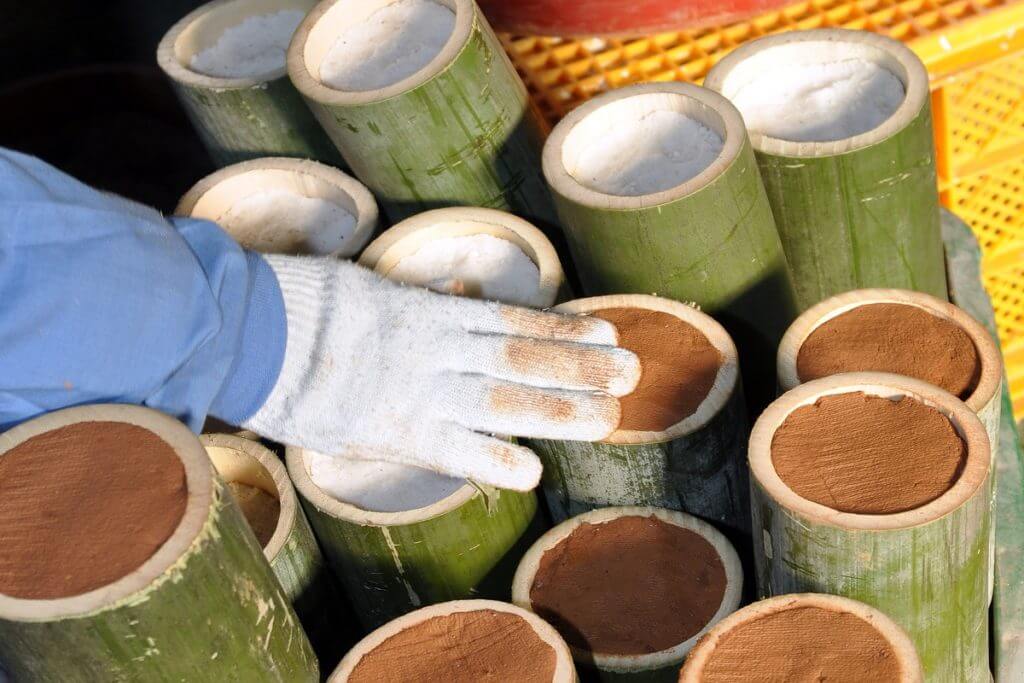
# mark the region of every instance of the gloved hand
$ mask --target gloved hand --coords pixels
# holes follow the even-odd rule
[[[611,324],[597,318],[559,315],[445,295],[394,284],[357,265],[332,259],[266,256],[283,292],[287,321],[287,344],[281,373],[265,404],[243,426],[269,438],[324,453],[409,464],[503,488],[527,490],[537,485],[542,467],[532,451],[492,435],[599,441],[618,427],[621,412],[616,398],[632,391],[640,377],[639,359],[629,351],[615,347],[617,332]]]

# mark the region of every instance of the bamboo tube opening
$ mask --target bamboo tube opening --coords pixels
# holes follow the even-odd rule
[[[395,676],[390,680],[462,679],[469,680],[475,672],[481,676],[488,673],[498,680],[562,683],[575,683],[576,676],[568,646],[553,627],[533,613],[511,604],[490,600],[458,600],[424,607],[391,621],[372,632],[357,644],[344,658],[328,679],[332,683],[367,683],[380,680],[379,667],[417,667],[417,660],[426,659],[422,670]],[[474,662],[466,662],[473,654],[459,662],[452,653],[468,647],[488,652],[503,650],[501,642],[508,654],[494,671],[480,665],[488,655],[484,655]],[[447,662],[461,669],[462,677],[449,670],[446,674],[437,670]],[[416,630],[414,642],[406,642],[402,634]],[[402,650],[400,656],[389,656],[389,647]],[[415,648],[419,654],[410,657],[407,648]],[[477,647],[482,643],[491,647]]]
[[[889,289],[863,289],[843,293],[820,302],[803,313],[789,328],[780,343],[777,356],[777,372],[781,391],[788,391],[802,382],[798,368],[798,360],[804,344],[813,333],[827,323],[860,307],[881,304],[893,304],[909,306],[955,325],[966,333],[975,349],[979,366],[976,380],[969,394],[962,399],[972,411],[979,412],[994,400],[1000,390],[1003,372],[1002,357],[994,339],[981,324],[959,307],[930,295],[909,290]],[[852,367],[843,371],[882,371],[881,367]],[[892,368],[884,371],[907,374]]]
[[[280,503],[273,532],[263,549],[265,557],[272,562],[280,553],[294,525],[297,512],[297,500],[285,467],[275,454],[259,443],[236,435],[220,434],[203,435],[200,439],[217,472],[227,484],[237,483],[256,488],[275,498]]]
[[[543,148],[543,172],[552,191],[574,202],[589,207],[624,210],[645,208],[668,203],[692,194],[709,185],[732,165],[742,151],[746,133],[740,114],[730,102],[717,93],[695,85],[675,82],[634,85],[608,92],[576,108],[558,123]],[[627,126],[635,127],[635,138],[638,145],[648,136],[639,126],[644,119],[653,115],[681,115],[720,139],[719,152],[707,155],[707,166],[669,187],[657,186],[655,190],[633,194],[619,194],[607,191],[608,182],[593,182],[594,161],[601,161],[600,155],[587,155],[596,143]],[[669,152],[681,152],[670,148],[693,137],[692,132],[672,137]],[[640,159],[635,168],[642,168],[647,159]]]
[[[0,594],[0,620],[27,622],[43,622],[76,617],[140,600],[145,600],[147,592],[166,578],[166,572],[186,554],[207,522],[214,504],[213,472],[203,447],[187,427],[170,417],[149,409],[127,405],[87,405],[53,412],[21,424],[0,435],[0,460],[8,452],[32,438],[73,426],[96,422],[121,423],[141,428],[153,434],[173,450],[184,468],[187,497],[184,512],[170,536],[151,556],[135,569],[108,584],[81,594],[54,599],[23,599]]]
[[[610,444],[629,445],[663,443],[697,431],[709,423],[723,408],[738,388],[739,371],[736,347],[726,330],[714,319],[691,306],[675,301],[654,296],[638,295],[610,295],[580,299],[561,304],[552,310],[556,312],[570,314],[592,314],[601,310],[619,308],[632,308],[665,313],[673,316],[696,329],[720,353],[720,364],[712,384],[705,397],[693,412],[678,422],[662,430],[651,431],[620,429],[601,442]],[[689,351],[681,347],[678,351],[681,358]]]
[[[772,403],[756,422],[750,437],[749,460],[751,473],[758,485],[781,506],[814,522],[852,530],[882,530],[903,529],[919,526],[943,517],[967,503],[985,483],[990,473],[990,447],[984,427],[978,418],[965,404],[946,392],[923,381],[886,373],[861,372],[836,375],[799,385]],[[784,481],[776,470],[772,454],[775,433],[791,414],[799,408],[815,404],[821,397],[855,393],[895,400],[907,397],[934,409],[946,418],[965,445],[965,457],[950,485],[943,493],[929,502],[909,510],[886,514],[863,514],[843,512],[800,496]]]
[[[724,618],[692,649],[680,674],[679,683],[753,683],[766,680],[807,680],[821,676],[830,680],[869,680],[878,683],[921,683],[923,675],[918,655],[907,633],[884,613],[863,603],[834,595],[804,593],[777,596],[751,604]]]
[[[306,14],[315,4],[316,0],[214,0],[194,10],[174,25],[165,35],[158,46],[157,59],[161,68],[174,80],[192,87],[231,89],[249,87],[286,76],[287,69],[283,61],[280,66],[266,72],[250,76],[231,77],[210,75],[194,70],[192,63],[194,57],[215,45],[225,32],[238,26],[249,18],[285,11],[297,11]]]
[[[890,137],[910,124],[928,103],[929,91],[927,70],[913,52],[901,43],[885,36],[862,31],[829,28],[790,32],[763,37],[740,46],[719,62],[705,80],[705,86],[720,93],[735,103],[744,89],[760,82],[776,83],[782,70],[797,67],[816,67],[844,62],[850,63],[863,62],[879,67],[902,84],[904,91],[903,100],[883,121],[862,132],[834,139],[801,141],[785,139],[759,131],[757,125],[750,125],[749,135],[755,149],[766,154],[794,157],[824,157],[848,152],[871,146]],[[837,112],[848,104],[834,101],[831,106]],[[867,92],[857,100],[863,101],[880,95]],[[747,114],[752,117],[757,114],[752,105]]]
[[[452,207],[424,212],[401,222],[383,233],[368,246],[359,260],[360,264],[392,279],[391,273],[407,257],[414,255],[427,245],[443,239],[480,235],[487,235],[508,241],[520,249],[536,265],[539,276],[536,288],[511,299],[496,297],[505,302],[538,308],[546,308],[554,304],[564,283],[564,274],[554,247],[541,231],[530,223],[509,213],[492,209],[463,207]],[[482,282],[466,282],[459,280],[457,274],[452,274],[449,284],[457,280],[464,295],[483,299]],[[417,283],[441,291],[451,291],[452,287],[440,288],[427,283]]]
[[[721,586],[712,586],[720,594],[713,597],[709,605],[693,605],[690,615],[664,614],[674,622],[690,617],[701,608],[711,614],[701,614],[702,619],[697,631],[670,646],[651,652],[625,654],[579,645],[580,641],[586,641],[585,633],[576,633],[571,614],[541,615],[554,623],[562,622],[563,633],[575,660],[593,666],[602,671],[626,674],[653,670],[680,664],[697,641],[718,622],[738,608],[741,596],[743,577],[738,555],[727,539],[712,526],[696,517],[675,511],[654,507],[605,507],[569,519],[548,531],[527,551],[517,569],[512,586],[512,602],[526,609],[540,612],[534,599],[538,576],[546,571],[546,555],[559,550],[563,543],[583,530],[617,524],[624,520],[649,519],[690,532],[707,544],[706,551],[718,559],[721,566]],[[653,587],[669,590],[674,587],[667,582],[645,581],[644,568],[640,567],[633,575],[640,590]],[[588,558],[591,564],[601,566],[595,570],[607,574],[609,563],[622,563],[626,558],[619,554],[602,559]],[[607,619],[613,621],[623,618],[630,608],[620,603],[609,602]],[[666,611],[675,608],[666,594],[635,597],[667,604]],[[617,581],[608,582],[604,589],[619,594],[631,590]],[[707,585],[678,586],[689,593],[707,590]],[[636,617],[650,619],[651,609],[643,609]],[[658,624],[644,623],[641,630],[657,630]],[[594,606],[592,602],[583,608],[589,610]],[[556,585],[548,590],[560,590]]]
[[[381,101],[416,88],[444,72],[466,45],[476,19],[476,9],[473,0],[433,0],[436,4],[449,9],[454,13],[454,26],[445,43],[429,62],[410,75],[378,88],[363,90],[346,90],[328,86],[322,76],[322,68],[337,40],[342,33],[366,20],[375,12],[399,0],[359,0],[340,2],[336,0],[323,0],[309,13],[296,32],[288,52],[289,75],[298,90],[313,101],[326,105],[351,106]]]
[[[347,258],[356,255],[370,239],[377,227],[378,209],[372,194],[357,180],[337,169],[314,161],[281,157],[267,157],[233,164],[208,175],[197,183],[183,196],[175,210],[175,214],[216,221],[244,247],[265,253],[327,255]]]

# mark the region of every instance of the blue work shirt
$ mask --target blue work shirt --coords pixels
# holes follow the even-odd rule
[[[40,414],[69,406],[90,403],[130,403],[148,406],[179,418],[197,432],[208,414],[239,425],[262,405],[277,379],[284,353],[286,326],[283,300],[275,275],[261,256],[244,250],[212,221],[164,216],[152,209],[91,188],[33,157],[0,148],[0,431]]]

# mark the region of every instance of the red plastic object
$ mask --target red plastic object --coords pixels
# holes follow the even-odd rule
[[[789,4],[790,0],[477,0],[495,30],[521,34],[563,36],[630,36],[711,25],[722,25]]]

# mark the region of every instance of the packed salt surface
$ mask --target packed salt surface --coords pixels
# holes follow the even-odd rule
[[[455,14],[450,8],[429,0],[399,0],[381,8],[339,34],[320,66],[319,77],[326,86],[347,91],[362,91],[382,88],[407,78],[426,66],[441,51],[454,30]]]
[[[429,242],[412,254],[401,259],[387,274],[389,279],[429,288],[435,291],[450,293],[520,305],[534,305],[540,288],[540,276],[538,267],[518,245],[486,233],[444,238]]]
[[[605,129],[596,132],[582,151],[570,173],[580,183],[596,191],[619,196],[637,196],[663,191],[679,185],[699,174],[717,158],[723,147],[723,140],[715,131],[696,120],[673,110],[654,110],[635,120],[611,119]]]
[[[224,31],[215,44],[195,54],[190,61],[190,69],[211,76],[225,78],[243,78],[260,76],[284,69],[286,64],[286,52],[291,38],[304,16],[303,11],[283,10],[277,12],[251,16]]]
[[[247,196],[238,200],[217,221],[246,247],[262,251],[286,253],[328,254],[338,250],[355,232],[356,219],[350,212],[328,200],[308,197],[286,190],[269,190]]]
[[[419,509],[449,497],[465,484],[465,480],[450,477],[419,468],[379,461],[359,460],[315,453],[307,453],[307,466],[313,483],[331,497],[364,510],[378,512],[398,512]]]
[[[791,64],[774,68],[771,72],[739,89],[731,98],[742,114],[748,130],[775,138],[799,142],[840,140],[867,132],[881,125],[899,108],[905,97],[905,86],[892,72],[870,61],[859,59],[847,59],[819,64]]]

